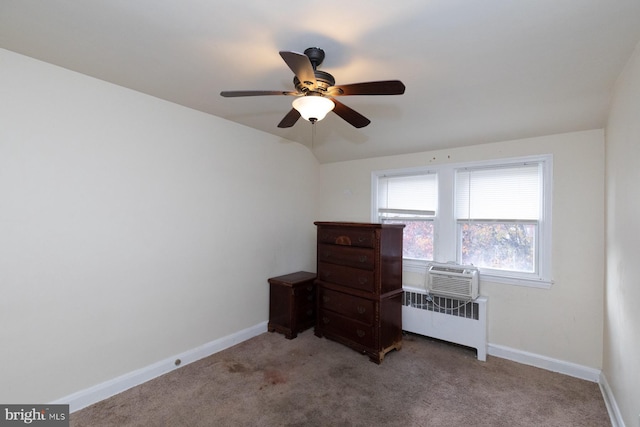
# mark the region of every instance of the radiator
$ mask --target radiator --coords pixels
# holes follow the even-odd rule
[[[405,289],[403,296],[402,316],[403,330],[414,333],[458,344],[477,349],[477,360],[486,361],[487,345],[487,298],[481,296],[468,303],[452,298],[433,296],[428,299],[427,291],[416,289]]]

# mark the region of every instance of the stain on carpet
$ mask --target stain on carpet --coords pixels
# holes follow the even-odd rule
[[[230,373],[245,373],[250,371],[250,369],[241,363],[235,363],[230,364],[227,368]]]
[[[283,384],[287,382],[287,378],[286,377],[281,371],[277,370],[265,370],[264,373],[264,378],[267,383],[270,384],[274,385],[279,384]]]

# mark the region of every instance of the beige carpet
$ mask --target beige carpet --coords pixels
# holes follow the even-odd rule
[[[405,336],[402,350],[390,352],[380,366],[370,362],[368,357],[327,339],[317,337],[308,329],[293,340],[287,340],[280,334],[266,333],[70,415],[73,426],[411,426],[611,426],[599,387],[594,383],[489,356],[487,362],[476,361],[474,350],[410,334]]]

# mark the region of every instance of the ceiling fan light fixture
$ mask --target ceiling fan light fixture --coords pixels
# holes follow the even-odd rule
[[[319,95],[306,95],[308,96],[297,97],[292,103],[293,108],[297,110],[304,119],[314,123],[325,118],[329,111],[333,110],[335,106],[334,102],[329,99]]]

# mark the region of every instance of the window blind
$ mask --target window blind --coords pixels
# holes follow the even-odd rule
[[[456,180],[455,211],[457,219],[466,219],[477,220],[481,219],[502,220],[540,220],[541,209],[542,177],[541,166],[538,162],[531,164],[511,165],[497,168],[461,169],[456,171]]]
[[[381,216],[400,215],[423,216],[430,216],[434,215],[437,205],[437,185],[436,174],[428,173],[430,174],[402,176],[383,176],[379,178],[378,185],[378,211]]]

